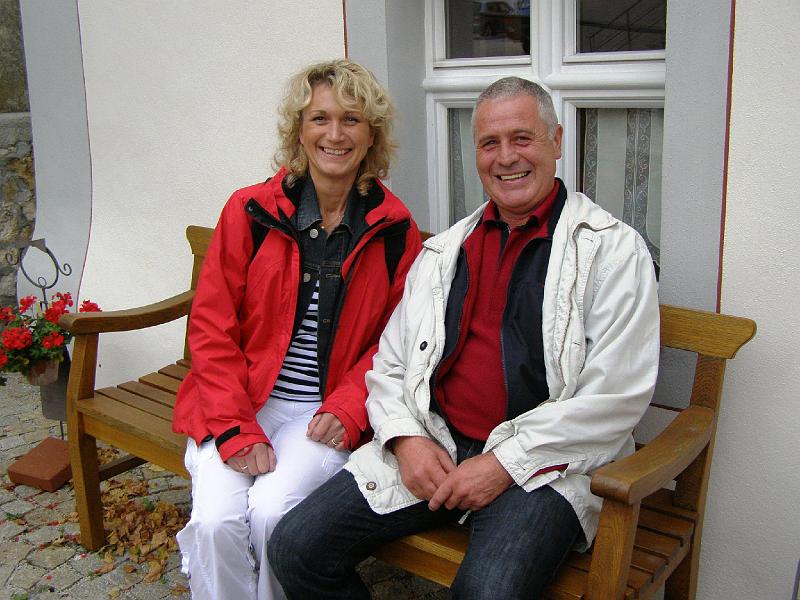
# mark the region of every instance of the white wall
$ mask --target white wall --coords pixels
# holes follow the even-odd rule
[[[91,237],[81,293],[108,309],[125,308],[156,301],[188,288],[192,257],[183,233],[188,224],[214,225],[223,203],[234,188],[263,180],[273,172],[270,165],[274,146],[275,112],[286,76],[311,61],[344,56],[342,1],[338,0],[285,0],[281,2],[196,0],[109,3],[99,0],[78,0],[83,56],[93,181]],[[110,334],[101,339],[98,386],[153,369],[181,355],[183,322],[142,333]]]
[[[759,326],[757,336],[729,366],[710,484],[698,597],[711,600],[748,599],[790,599],[800,552],[800,453],[798,427],[800,420],[800,364],[798,338],[800,315],[796,306],[800,291],[797,226],[800,221],[800,204],[797,199],[797,158],[800,153],[800,121],[797,114],[800,73],[796,64],[796,33],[800,24],[800,4],[795,0],[775,0],[769,3],[736,1],[734,63],[727,206],[723,256],[722,311],[754,318]]]

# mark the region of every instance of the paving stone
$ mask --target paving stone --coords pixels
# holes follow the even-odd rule
[[[12,540],[17,537],[26,530],[26,527],[18,524],[13,521],[0,522],[0,541]]]
[[[62,536],[62,531],[59,526],[50,526],[46,525],[37,529],[32,529],[22,534],[22,538],[38,547],[38,546],[51,543]]]
[[[29,600],[29,596],[27,591],[12,586],[8,586],[4,589],[0,589],[0,600]]]
[[[103,566],[103,561],[97,554],[91,553],[78,553],[69,563],[71,567],[83,576],[91,575],[98,569]]]
[[[0,506],[0,510],[8,515],[15,515],[19,516],[24,515],[35,508],[36,508],[36,505],[24,500],[18,499],[6,503]]]
[[[20,588],[25,590],[33,588],[42,578],[46,574],[46,570],[29,564],[25,562],[21,562],[18,566],[8,580],[9,585]]]
[[[44,579],[50,583],[57,591],[65,590],[84,577],[73,569],[70,563],[66,562],[46,574]]]
[[[51,546],[32,552],[28,558],[28,561],[35,566],[41,567],[48,570],[52,570],[65,562],[74,556],[75,552],[74,548],[62,546]]]
[[[4,586],[20,562],[24,560],[29,553],[33,550],[33,546],[20,542],[10,542],[0,545],[0,589]]]

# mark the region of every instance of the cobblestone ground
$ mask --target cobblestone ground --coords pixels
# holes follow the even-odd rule
[[[72,521],[74,497],[70,482],[54,493],[11,483],[6,475],[7,467],[46,437],[60,435],[58,422],[45,419],[41,414],[38,388],[29,385],[19,376],[11,374],[5,387],[0,387],[0,533],[0,600],[28,600],[54,598],[89,600],[112,598],[136,600],[189,599],[188,580],[180,573],[178,552],[171,553],[161,578],[151,583],[145,582],[145,565],[136,563],[127,552],[115,561],[113,570],[102,572],[105,564],[100,554],[88,552],[73,539],[78,533],[78,524]],[[360,573],[370,587],[376,600],[445,600],[451,596],[444,588],[370,559],[360,566]],[[144,481],[148,484],[150,502],[166,501],[174,504],[187,513],[190,508],[190,487],[186,480],[146,464],[117,478]]]

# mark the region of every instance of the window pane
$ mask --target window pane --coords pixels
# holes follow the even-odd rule
[[[481,2],[470,0],[446,0],[446,58],[468,58],[513,56],[530,54],[530,0],[514,0]]]
[[[666,0],[579,0],[578,5],[578,34],[577,47],[579,53],[656,50],[665,48],[666,9]]]
[[[644,238],[656,265],[660,263],[661,175],[663,136],[663,109],[591,109],[578,109],[579,133],[579,177],[581,191],[618,218],[634,227]]]
[[[475,211],[485,200],[482,186],[475,167],[475,150],[472,137],[471,124],[472,108],[466,108],[448,109],[449,149],[450,215],[450,225]]]

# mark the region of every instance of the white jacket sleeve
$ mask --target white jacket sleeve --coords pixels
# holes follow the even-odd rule
[[[576,377],[574,394],[570,397],[546,402],[536,408],[498,426],[491,434],[487,444],[515,481],[529,491],[544,485],[557,477],[575,473],[586,474],[615,459],[631,440],[630,434],[646,410],[655,386],[659,352],[659,312],[656,283],[649,252],[638,234],[634,250],[596,274],[590,306],[583,307],[583,335],[586,344],[568,340],[564,352],[573,354],[576,372],[565,374],[567,378]],[[541,470],[559,465],[567,465],[565,470],[535,475]]]
[[[366,404],[370,422],[375,433],[373,438],[382,447],[393,438],[401,436],[418,436],[431,437],[421,420],[411,395],[406,393],[407,358],[409,354],[406,347],[407,339],[413,339],[413,332],[409,331],[409,306],[415,280],[419,273],[420,263],[425,252],[424,248],[407,275],[403,297],[395,309],[379,341],[379,348],[373,359],[373,369],[367,372],[365,377],[368,393]]]

